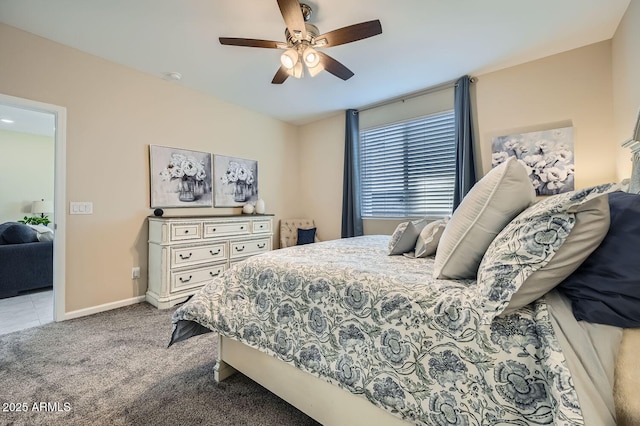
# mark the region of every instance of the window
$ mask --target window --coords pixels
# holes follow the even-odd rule
[[[431,216],[440,217],[452,214],[455,172],[454,110],[360,131],[360,164],[362,217],[418,217]]]

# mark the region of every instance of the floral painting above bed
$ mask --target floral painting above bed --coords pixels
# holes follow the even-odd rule
[[[574,157],[573,126],[555,129],[495,137],[492,143],[492,167],[499,165],[510,157],[514,156],[524,164],[526,168],[537,195],[552,195],[567,192],[574,190]]]

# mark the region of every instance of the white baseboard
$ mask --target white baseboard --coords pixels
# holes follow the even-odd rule
[[[67,320],[77,318],[94,314],[135,304],[140,303],[145,301],[145,295],[132,298],[109,303],[87,308],[82,309],[65,313],[63,319],[63,320]]]

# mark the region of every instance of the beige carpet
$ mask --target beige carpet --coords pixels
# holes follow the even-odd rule
[[[219,384],[214,381],[212,372],[216,349],[216,336],[212,333],[196,337],[167,348],[171,331],[170,319],[173,310],[160,311],[145,303],[135,305],[78,319],[52,324],[0,336],[0,419],[0,425],[294,425],[317,425],[313,420],[244,376],[238,374]]]

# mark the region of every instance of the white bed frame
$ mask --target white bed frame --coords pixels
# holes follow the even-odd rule
[[[366,397],[353,394],[299,369],[237,341],[219,335],[218,346],[218,357],[214,372],[215,380],[219,382],[239,371],[309,416],[324,425],[404,426],[408,424],[399,418],[369,402]]]

